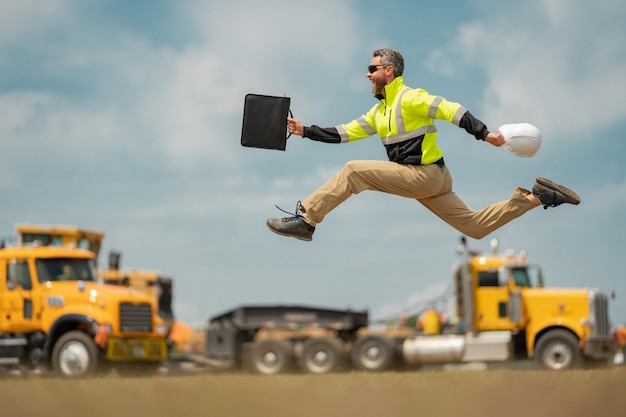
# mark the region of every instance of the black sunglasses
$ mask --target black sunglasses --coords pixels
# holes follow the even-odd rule
[[[368,68],[368,73],[373,73],[377,71],[379,66],[384,68],[389,66],[390,65],[385,65],[379,64],[377,65],[369,65]]]

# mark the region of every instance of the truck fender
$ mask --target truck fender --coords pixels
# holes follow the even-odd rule
[[[560,370],[573,369],[579,366],[581,361],[581,352],[578,343],[577,335],[569,330],[564,328],[554,328],[541,334],[536,341],[534,356],[539,366],[545,369],[556,370]]]
[[[98,324],[92,317],[81,314],[67,314],[60,317],[53,323],[48,332],[44,346],[44,356],[50,358],[51,350],[54,344],[59,337],[66,332],[80,328],[86,329],[86,333],[93,337]]]

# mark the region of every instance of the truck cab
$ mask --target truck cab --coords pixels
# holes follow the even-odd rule
[[[167,356],[166,327],[158,315],[155,301],[145,294],[99,283],[95,271],[95,253],[71,246],[42,246],[34,245],[0,248],[0,366],[16,366],[34,369],[52,369],[55,373],[72,378],[88,376],[108,367],[125,368],[125,364],[132,363],[155,369]]]
[[[121,253],[113,251],[109,254],[108,265],[104,268],[97,267],[100,250],[105,234],[97,231],[89,230],[70,225],[17,224],[16,229],[18,240],[22,245],[35,244],[43,246],[61,246],[72,245],[95,253],[96,269],[96,277],[105,283],[141,291],[153,297],[157,301],[159,315],[165,322],[169,331],[173,327],[174,317],[172,306],[173,278],[158,272],[138,269],[120,269],[120,263]]]
[[[519,357],[534,357],[544,368],[557,369],[574,367],[584,359],[591,361],[603,361],[611,357],[614,348],[608,316],[608,297],[597,289],[577,289],[545,288],[540,266],[528,264],[525,252],[515,254],[511,249],[500,255],[497,250],[497,241],[492,240],[492,254],[481,254],[464,249],[465,260],[456,268],[455,281],[457,292],[457,310],[463,325],[468,333],[495,332],[508,332],[511,336],[515,355]]]

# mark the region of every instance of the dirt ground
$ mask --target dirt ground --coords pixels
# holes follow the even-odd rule
[[[80,380],[67,380],[56,378],[0,378],[0,417],[70,416],[105,417],[139,416],[146,417],[190,417],[201,416],[224,417],[291,417],[446,416],[482,417],[491,416],[515,417],[596,416],[626,416],[626,371],[622,369],[560,372],[513,370],[384,373],[380,374],[344,373],[325,375],[288,375],[270,376],[233,373],[135,378],[108,377]]]

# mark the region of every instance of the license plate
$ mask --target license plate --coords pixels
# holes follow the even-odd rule
[[[167,355],[167,348],[165,340],[145,339],[109,339],[107,347],[107,359],[112,360],[135,360],[139,359],[150,360],[159,360],[166,359]]]

